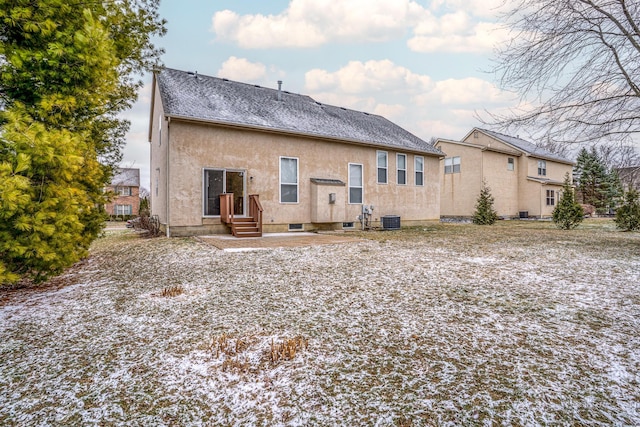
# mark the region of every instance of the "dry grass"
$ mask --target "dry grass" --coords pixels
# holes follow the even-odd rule
[[[161,292],[161,296],[164,297],[174,297],[180,295],[184,293],[184,289],[183,287],[179,285],[174,285],[176,286],[165,287]]]
[[[237,253],[219,251],[193,239],[141,239],[126,231],[112,231],[93,245],[91,258],[74,268],[48,288],[14,290],[0,296],[0,425],[373,425],[386,426],[534,425],[640,425],[640,233],[618,233],[611,221],[592,220],[571,231],[558,230],[550,222],[506,221],[491,227],[440,223],[398,231],[355,233],[368,239],[359,243]],[[159,291],[180,284],[180,298],[158,298]]]

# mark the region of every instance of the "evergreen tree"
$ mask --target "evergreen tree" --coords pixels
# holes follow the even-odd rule
[[[106,201],[103,189],[110,179],[111,169],[121,158],[121,149],[129,123],[118,118],[118,114],[134,103],[140,82],[132,77],[157,61],[160,53],[150,42],[151,35],[164,33],[164,22],[157,17],[158,0],[125,0],[117,2],[90,2],[72,5],[63,0],[43,0],[36,2],[17,0],[0,0],[0,95],[3,109],[0,116],[0,284],[26,279],[41,280],[60,271],[85,255],[90,244],[102,231],[104,216],[101,208]]]
[[[631,189],[625,194],[624,203],[617,209],[614,221],[615,221],[617,227],[625,231],[629,231],[640,230],[640,203],[637,191]]]
[[[490,188],[487,186],[485,181],[483,180],[481,191],[476,204],[476,209],[473,216],[473,223],[480,225],[492,225],[497,221],[498,217],[497,212],[493,209],[494,200],[490,192]]]
[[[584,212],[581,206],[576,202],[573,189],[571,185],[569,174],[567,172],[564,182],[561,197],[553,212],[553,220],[557,227],[566,230],[572,229],[578,226],[584,219]]]
[[[621,184],[618,176],[615,170],[607,168],[603,160],[594,147],[589,150],[583,147],[578,156],[574,170],[574,180],[576,184],[576,195],[578,200],[585,204],[589,204],[594,206],[598,213],[607,213],[616,206],[622,192]]]

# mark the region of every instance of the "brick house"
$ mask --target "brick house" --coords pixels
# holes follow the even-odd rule
[[[139,213],[140,199],[139,195],[140,187],[140,170],[132,168],[118,168],[115,172],[110,186],[106,188],[106,191],[115,193],[111,203],[105,205],[105,209],[108,214],[112,216],[137,216]]]

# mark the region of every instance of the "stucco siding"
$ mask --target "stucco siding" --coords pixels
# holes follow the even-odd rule
[[[479,148],[443,142],[438,146],[442,151],[446,153],[446,158],[460,157],[460,173],[444,173],[445,162],[443,158],[440,162],[441,190],[441,216],[470,216],[473,212],[475,208],[475,204],[481,188],[482,182],[482,152]]]
[[[307,138],[172,120],[169,127],[171,172],[169,195],[170,225],[194,231],[194,227],[206,226],[213,231],[220,218],[204,216],[204,197],[203,169],[221,169],[242,171],[244,175],[246,194],[258,194],[264,210],[263,216],[266,229],[293,223],[312,224],[312,178],[342,180],[347,185],[333,187],[331,191],[337,194],[336,203],[343,204],[336,211],[341,216],[332,218],[337,222],[354,222],[361,213],[362,204],[348,204],[348,163],[362,164],[364,179],[364,205],[374,205],[374,220],[378,221],[381,215],[400,215],[403,221],[430,220],[439,218],[439,178],[438,157],[424,156],[424,186],[415,186],[414,153],[405,153],[407,157],[407,185],[396,185],[396,151],[389,150],[388,184],[377,184],[376,148]],[[298,158],[298,203],[280,203],[280,157]]]
[[[482,166],[483,172],[483,176],[489,188],[494,199],[494,208],[500,217],[512,217],[518,215],[518,167],[516,161],[517,157],[511,156],[505,154],[488,151],[483,151]],[[508,170],[508,158],[514,159],[514,171]]]
[[[169,133],[168,122],[164,117],[164,113],[160,97],[159,91],[155,85],[154,89],[155,93],[153,97],[154,101],[150,126],[150,188],[151,214],[157,216],[161,224],[166,224],[167,218],[167,184],[168,180],[167,171],[167,160]]]

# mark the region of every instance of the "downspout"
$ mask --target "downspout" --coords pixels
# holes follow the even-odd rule
[[[167,151],[166,160],[166,186],[165,184],[166,192],[166,237],[170,237],[170,200],[169,195],[170,193],[169,188],[170,178],[169,180],[170,170],[169,166],[170,164],[169,158],[170,156],[170,125],[171,117],[167,117],[167,130],[166,147]]]

